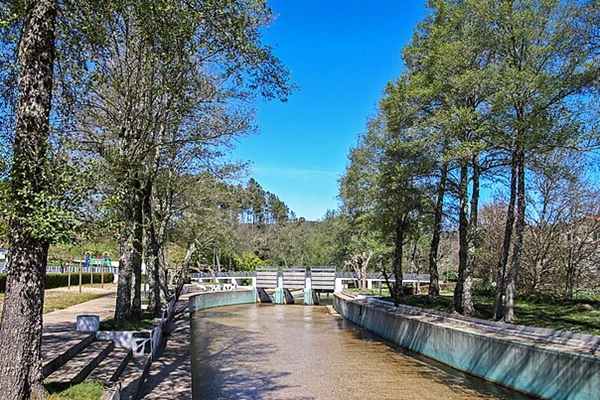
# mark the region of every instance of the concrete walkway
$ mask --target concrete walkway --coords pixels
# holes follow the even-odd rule
[[[115,307],[116,295],[115,286],[111,285],[104,289],[84,287],[83,293],[106,293],[106,296],[83,303],[78,304],[61,310],[57,310],[49,313],[43,314],[42,353],[42,358],[44,364],[76,345],[84,338],[90,335],[90,332],[78,332],[76,329],[78,315],[98,315],[101,321],[113,316]],[[69,289],[62,288],[60,289],[51,289],[47,291],[65,291]],[[76,287],[70,290],[78,290]]]
[[[189,334],[190,325],[188,307],[189,296],[195,293],[182,295],[176,306],[177,314],[173,322],[172,328],[166,344],[153,363],[138,398],[142,399],[160,399],[187,400],[192,398],[191,387],[190,339]],[[105,289],[109,295],[64,309],[48,313],[43,315],[44,328],[42,342],[42,352],[44,358],[49,358],[53,355],[62,351],[90,333],[76,332],[77,315],[98,315],[101,321],[114,316],[116,294],[113,289]],[[94,291],[99,292],[99,288]]]
[[[148,375],[142,387],[139,399],[156,399],[187,400],[192,398],[191,364],[190,357],[190,318],[188,308],[189,297],[195,293],[190,293],[181,296],[176,305],[177,313],[175,317],[164,347],[152,364]]]
[[[43,329],[44,333],[50,332],[67,331],[76,331],[77,315],[98,315],[101,321],[112,317],[114,314],[116,299],[116,293],[113,288],[107,289],[92,289],[84,289],[84,292],[106,293],[106,296],[60,310],[57,310],[43,315]]]

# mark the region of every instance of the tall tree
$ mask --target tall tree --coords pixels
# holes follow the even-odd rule
[[[394,277],[394,283],[389,285],[396,305],[403,301],[403,267],[406,256],[405,246],[413,234],[427,202],[427,176],[431,166],[429,157],[423,146],[423,142],[416,140],[411,131],[414,121],[413,106],[402,96],[397,97],[403,100],[396,103],[396,110],[402,110],[402,116],[395,125],[389,118],[390,114],[383,111],[368,124],[367,131],[361,138],[357,147],[352,149],[350,157],[351,162],[340,182],[340,192],[346,208],[354,214],[355,223],[362,223],[364,227],[377,232],[382,243],[387,243],[393,249],[391,273]],[[405,91],[405,84],[399,80],[399,91]],[[372,257],[360,257],[368,260]]]
[[[0,330],[0,399],[14,399],[44,398],[44,390],[42,385],[41,356],[42,319],[45,269],[49,243],[51,237],[46,226],[49,222],[44,213],[51,210],[48,174],[48,140],[50,132],[50,117],[53,82],[57,4],[55,0],[33,0],[20,3],[21,10],[13,2],[2,5],[2,16],[22,15],[18,60],[19,68],[17,118],[14,138],[10,198],[13,207],[9,225],[9,244],[10,254],[5,299]]]
[[[474,312],[470,293],[475,261],[475,238],[480,181],[484,168],[481,163],[482,155],[489,151],[489,141],[485,138],[490,136],[489,112],[486,102],[495,89],[494,53],[490,51],[486,25],[480,22],[480,15],[473,3],[458,1],[433,1],[428,2],[429,14],[416,32],[410,45],[405,49],[404,56],[408,66],[412,97],[419,98],[425,114],[422,124],[429,128],[425,131],[431,146],[439,154],[437,162],[439,174],[437,185],[433,238],[430,249],[430,267],[435,268],[439,233],[447,183],[453,182],[459,205],[458,210],[460,252],[459,256],[459,275],[455,293],[455,308],[461,313],[470,315]],[[434,282],[430,297],[435,299],[436,293]]]
[[[529,159],[532,155],[562,146],[580,146],[578,123],[584,103],[578,101],[585,88],[594,83],[598,73],[595,48],[590,45],[589,30],[582,23],[586,18],[582,13],[592,11],[575,3],[558,0],[524,0],[511,2],[492,2],[486,15],[490,25],[494,27],[490,34],[494,39],[495,48],[500,60],[500,90],[495,97],[493,107],[501,113],[505,122],[505,133],[504,146],[510,153],[510,193],[503,251],[499,264],[498,282],[494,312],[495,318],[511,322],[515,321],[514,300],[517,279],[521,266],[521,259],[526,223],[526,171]],[[508,247],[512,243],[512,253],[508,270]],[[502,309],[502,291],[505,287],[505,310]]]
[[[257,96],[286,98],[291,89],[287,82],[287,72],[268,47],[261,44],[259,29],[271,20],[272,12],[263,1],[224,0],[215,2],[176,2],[166,0],[150,4],[144,1],[133,1],[126,4],[102,4],[100,8],[83,10],[83,16],[100,19],[88,52],[93,55],[93,67],[86,84],[89,95],[85,98],[80,128],[88,152],[102,159],[102,166],[110,171],[109,193],[122,221],[119,283],[115,319],[121,321],[140,315],[140,293],[143,199],[151,196],[157,174],[179,152],[194,154],[188,167],[190,173],[201,163],[206,164],[215,153],[206,150],[206,145],[225,144],[234,136],[247,133],[252,116],[246,103]],[[153,209],[146,207],[146,215]]]

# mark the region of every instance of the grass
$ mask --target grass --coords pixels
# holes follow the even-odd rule
[[[106,296],[108,294],[102,293],[80,293],[76,290],[69,291],[46,291],[44,298],[44,313],[50,312],[67,308],[75,305]]]
[[[85,381],[76,385],[52,384],[47,384],[45,387],[48,393],[47,400],[96,400],[100,399],[105,387],[103,383],[96,381]]]
[[[156,318],[155,314],[149,311],[143,311],[141,320],[135,320],[127,321],[123,324],[119,324],[115,323],[114,319],[110,318],[100,322],[100,330],[113,331],[137,331],[146,329],[150,328],[153,324]]]
[[[44,299],[44,313],[46,313],[62,309],[98,298],[106,296],[106,294],[61,292],[46,292]],[[4,294],[0,294],[0,309],[2,309],[4,300]]]
[[[74,289],[61,291],[51,290],[45,291],[44,300],[44,308],[43,312],[46,313],[67,308],[71,306],[99,298],[107,295],[107,293],[80,293],[76,288]],[[4,299],[4,294],[0,292],[0,310],[2,310]]]
[[[558,301],[535,301],[517,300],[515,306],[516,324],[581,333],[600,335],[600,299],[589,299],[585,300],[577,300],[567,303],[562,303]],[[415,306],[447,312],[453,312],[453,300],[451,295],[439,296],[437,303],[429,303],[426,294],[406,297],[406,304]],[[493,298],[482,296],[474,296],[475,318],[492,320],[493,312]]]
[[[524,299],[516,300],[515,305],[516,324],[557,330],[600,335],[600,298],[597,296],[578,299],[567,302],[551,298],[541,299]],[[450,313],[454,313],[453,291],[443,291],[435,303],[430,303],[426,294],[406,296],[404,304]],[[492,296],[474,295],[473,299],[476,312],[475,317],[480,319],[491,320],[493,316],[493,304],[494,300]],[[370,290],[349,289],[353,292],[368,295],[379,296],[379,288]],[[384,288],[381,293],[383,297],[389,296],[388,291]]]

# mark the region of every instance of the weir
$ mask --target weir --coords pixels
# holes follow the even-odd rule
[[[294,304],[301,296],[305,305],[318,304],[320,294],[337,292],[347,288],[349,283],[357,282],[357,278],[353,273],[339,272],[333,266],[314,266],[312,267],[257,267],[255,271],[245,272],[221,272],[213,274],[201,273],[191,273],[192,280],[202,283],[208,281],[215,283],[226,282],[234,286],[239,286],[243,280],[250,280],[252,288],[256,289],[260,302],[272,302],[276,304]],[[402,282],[406,285],[417,285],[428,282],[430,278],[429,274],[405,274]],[[374,284],[381,288],[386,279],[379,273],[369,273],[366,278],[367,288],[372,289]],[[304,292],[303,296],[294,295],[290,292],[299,290]],[[390,276],[390,282],[394,282],[394,278]]]

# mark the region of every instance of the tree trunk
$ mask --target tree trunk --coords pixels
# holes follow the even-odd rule
[[[162,304],[161,299],[160,277],[159,246],[157,239],[151,202],[152,190],[151,182],[147,182],[146,187],[144,191],[143,212],[145,224],[146,240],[146,267],[149,291],[148,294],[148,310],[153,312],[156,316],[160,313]]]
[[[350,259],[345,262],[346,265],[351,267],[354,271],[357,279],[357,285],[359,289],[366,289],[366,276],[368,264],[373,255],[373,252],[364,253],[356,254],[352,255]]]
[[[170,267],[169,262],[165,256],[165,251],[163,247],[159,253],[159,283],[161,290],[161,297],[165,302],[169,295],[168,284],[168,272]]]
[[[570,249],[567,257],[566,270],[566,274],[565,291],[564,295],[565,299],[573,299],[573,294],[575,283],[575,275],[576,277],[575,271],[574,258],[572,254],[574,252]]]
[[[505,285],[506,273],[506,269],[510,252],[513,228],[515,219],[515,208],[517,193],[517,169],[516,156],[514,153],[511,160],[510,196],[507,212],[502,252],[497,267],[497,279],[494,296],[494,313],[493,318],[496,320],[501,320],[504,314],[503,311],[503,300]]]
[[[505,322],[513,323],[515,321],[514,306],[514,299],[516,288],[516,282],[520,270],[522,249],[524,240],[526,203],[525,192],[525,176],[524,153],[521,149],[518,154],[517,163],[518,179],[517,192],[517,212],[515,224],[515,239],[514,248],[512,256],[511,269],[509,276],[509,281],[506,288],[506,299]]]
[[[132,267],[133,275],[133,296],[131,308],[131,315],[134,320],[140,320],[142,317],[142,264],[143,242],[143,200],[140,192],[135,198],[135,206],[134,213],[135,219],[133,233],[134,234],[133,241],[134,248],[133,249]]]
[[[194,240],[188,243],[186,254],[183,261],[181,270],[179,272],[175,294],[177,300],[180,296],[181,295],[186,275],[188,275],[191,258],[196,250],[196,244]]]
[[[142,198],[140,184],[138,180],[133,180],[130,186],[129,197],[124,201],[123,220],[123,227],[121,233],[121,252],[119,262],[119,272],[117,292],[117,299],[114,318],[116,323],[122,323],[128,320],[141,318],[141,265],[143,221],[142,208]]]
[[[395,306],[397,306],[404,301],[403,282],[403,274],[402,270],[403,266],[403,248],[405,232],[405,225],[406,221],[405,216],[396,220],[396,227],[394,247],[394,252],[392,264],[392,272],[394,275],[395,281],[391,295],[393,298]]]
[[[439,282],[438,259],[438,255],[439,247],[442,225],[444,200],[448,167],[447,162],[442,165],[440,180],[438,184],[436,205],[435,209],[433,227],[432,237],[429,256],[429,266],[430,282],[428,294],[428,298],[430,302],[435,302],[439,294]]]
[[[468,315],[473,311],[472,299],[470,295],[471,273],[469,270],[469,232],[468,209],[468,164],[463,159],[460,170],[459,195],[460,208],[459,206],[459,261],[458,278],[454,294],[454,302],[456,311],[461,314]]]
[[[465,274],[463,284],[463,304],[464,310],[463,314],[467,316],[471,316],[475,314],[475,310],[473,304],[472,294],[473,274],[475,268],[476,258],[476,243],[478,220],[478,213],[480,186],[479,183],[481,174],[478,156],[474,155],[472,162],[473,169],[472,184],[472,190],[470,206],[470,216],[467,231],[467,256]]]
[[[9,224],[9,258],[7,266],[8,271],[4,304],[0,329],[0,398],[15,400],[44,398],[41,358],[42,319],[45,269],[47,260],[49,242],[36,235],[36,228],[31,221],[31,215],[38,212],[39,201],[46,201],[47,184],[45,170],[47,156],[53,76],[55,23],[57,11],[56,0],[24,1],[24,18],[19,51],[19,97],[13,150],[14,158],[12,169],[11,202],[14,208]]]
[[[367,267],[370,260],[372,256],[371,252],[362,263],[361,265],[362,285],[361,283],[362,289],[367,289]]]

